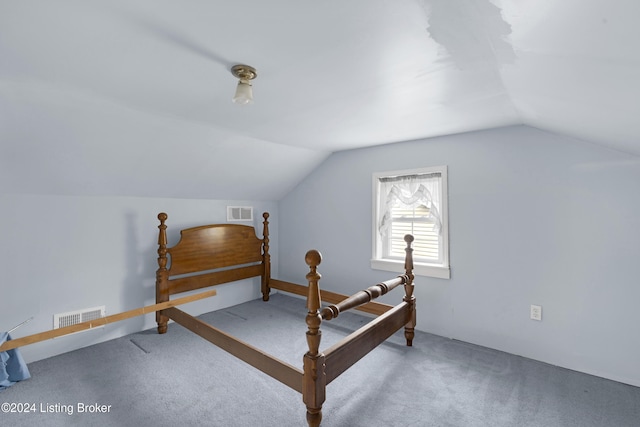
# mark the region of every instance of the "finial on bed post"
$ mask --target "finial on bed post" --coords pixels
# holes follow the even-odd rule
[[[262,277],[261,289],[263,297],[263,301],[268,301],[270,292],[270,265],[269,242],[269,221],[268,223],[269,213],[265,211],[262,215],[264,219],[263,224],[263,257],[264,273]]]
[[[304,370],[303,377],[303,400],[307,408],[307,422],[310,427],[319,427],[322,417],[322,405],[325,399],[326,379],[325,371],[324,354],[319,352],[321,336],[320,326],[322,321],[320,310],[321,302],[320,291],[318,282],[322,276],[317,272],[317,267],[321,262],[321,254],[316,250],[311,250],[306,253],[305,260],[310,269],[306,277],[309,282],[307,304],[308,312],[306,319],[308,330],[306,334],[309,350],[305,355],[303,359]]]
[[[405,268],[405,273],[406,281],[404,285],[405,295],[403,301],[410,303],[410,317],[409,321],[405,326],[405,335],[407,346],[412,346],[412,342],[415,333],[414,331],[416,323],[416,305],[414,293],[414,280],[413,267],[414,269],[413,260],[413,249],[411,245],[414,240],[414,236],[407,234],[404,238],[405,242],[407,243],[404,268]]]
[[[159,267],[156,273],[156,303],[165,302],[169,300],[168,283],[168,271],[166,267],[167,263],[167,238],[166,229],[167,227],[165,222],[169,216],[165,213],[161,213],[157,215],[160,222],[159,229],[158,246],[158,263]],[[158,333],[162,334],[166,332],[167,330],[168,317],[163,315],[161,311],[156,311],[156,319],[158,326]]]

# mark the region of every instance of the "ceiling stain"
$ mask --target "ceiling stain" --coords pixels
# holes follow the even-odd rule
[[[442,47],[442,61],[453,61],[460,70],[482,67],[490,67],[494,68],[498,65],[510,64],[515,61],[516,55],[508,39],[511,33],[511,25],[503,19],[501,10],[488,0],[430,0],[423,2],[423,7],[428,15],[429,26],[427,30],[432,39]]]

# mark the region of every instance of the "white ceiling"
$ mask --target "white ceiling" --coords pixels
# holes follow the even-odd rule
[[[640,4],[638,0],[257,0],[231,1],[183,0],[0,0],[0,149],[3,181],[0,190],[27,193],[278,200],[333,151],[516,124],[530,125],[640,156]],[[236,82],[228,69],[238,62],[257,67],[253,105],[241,107],[230,102]]]

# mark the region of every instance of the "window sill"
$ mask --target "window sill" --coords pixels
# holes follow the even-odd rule
[[[437,265],[414,262],[414,267],[413,271],[414,275],[424,276],[445,279],[450,279],[450,268]],[[371,259],[371,268],[375,270],[382,270],[400,273],[404,273],[404,261],[397,261],[377,259]]]

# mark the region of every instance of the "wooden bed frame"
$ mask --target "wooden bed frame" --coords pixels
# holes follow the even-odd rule
[[[180,241],[172,248],[167,247],[166,221],[168,217],[166,213],[160,213],[158,260],[156,280],[156,303],[167,303],[171,295],[248,278],[260,276],[263,301],[268,301],[271,289],[306,296],[308,312],[306,316],[308,352],[304,354],[302,370],[278,359],[174,307],[170,307],[156,312],[159,334],[165,333],[170,319],[302,394],[307,411],[308,426],[318,427],[322,418],[322,405],[325,400],[326,386],[351,366],[397,331],[404,326],[407,346],[412,346],[416,317],[413,278],[412,235],[405,236],[406,243],[405,274],[370,287],[351,296],[320,290],[318,284],[320,277],[317,268],[321,261],[321,254],[315,250],[309,250],[304,258],[310,269],[306,277],[309,287],[270,278],[268,213],[263,214],[263,239],[257,238],[254,227],[235,224],[206,225],[182,230]],[[319,350],[321,335],[320,327],[323,320],[331,320],[343,312],[353,308],[379,316],[324,351]],[[393,306],[371,301],[400,285],[404,286],[405,294],[400,304]],[[333,303],[323,308],[322,300]],[[172,261],[167,269],[168,255]]]

